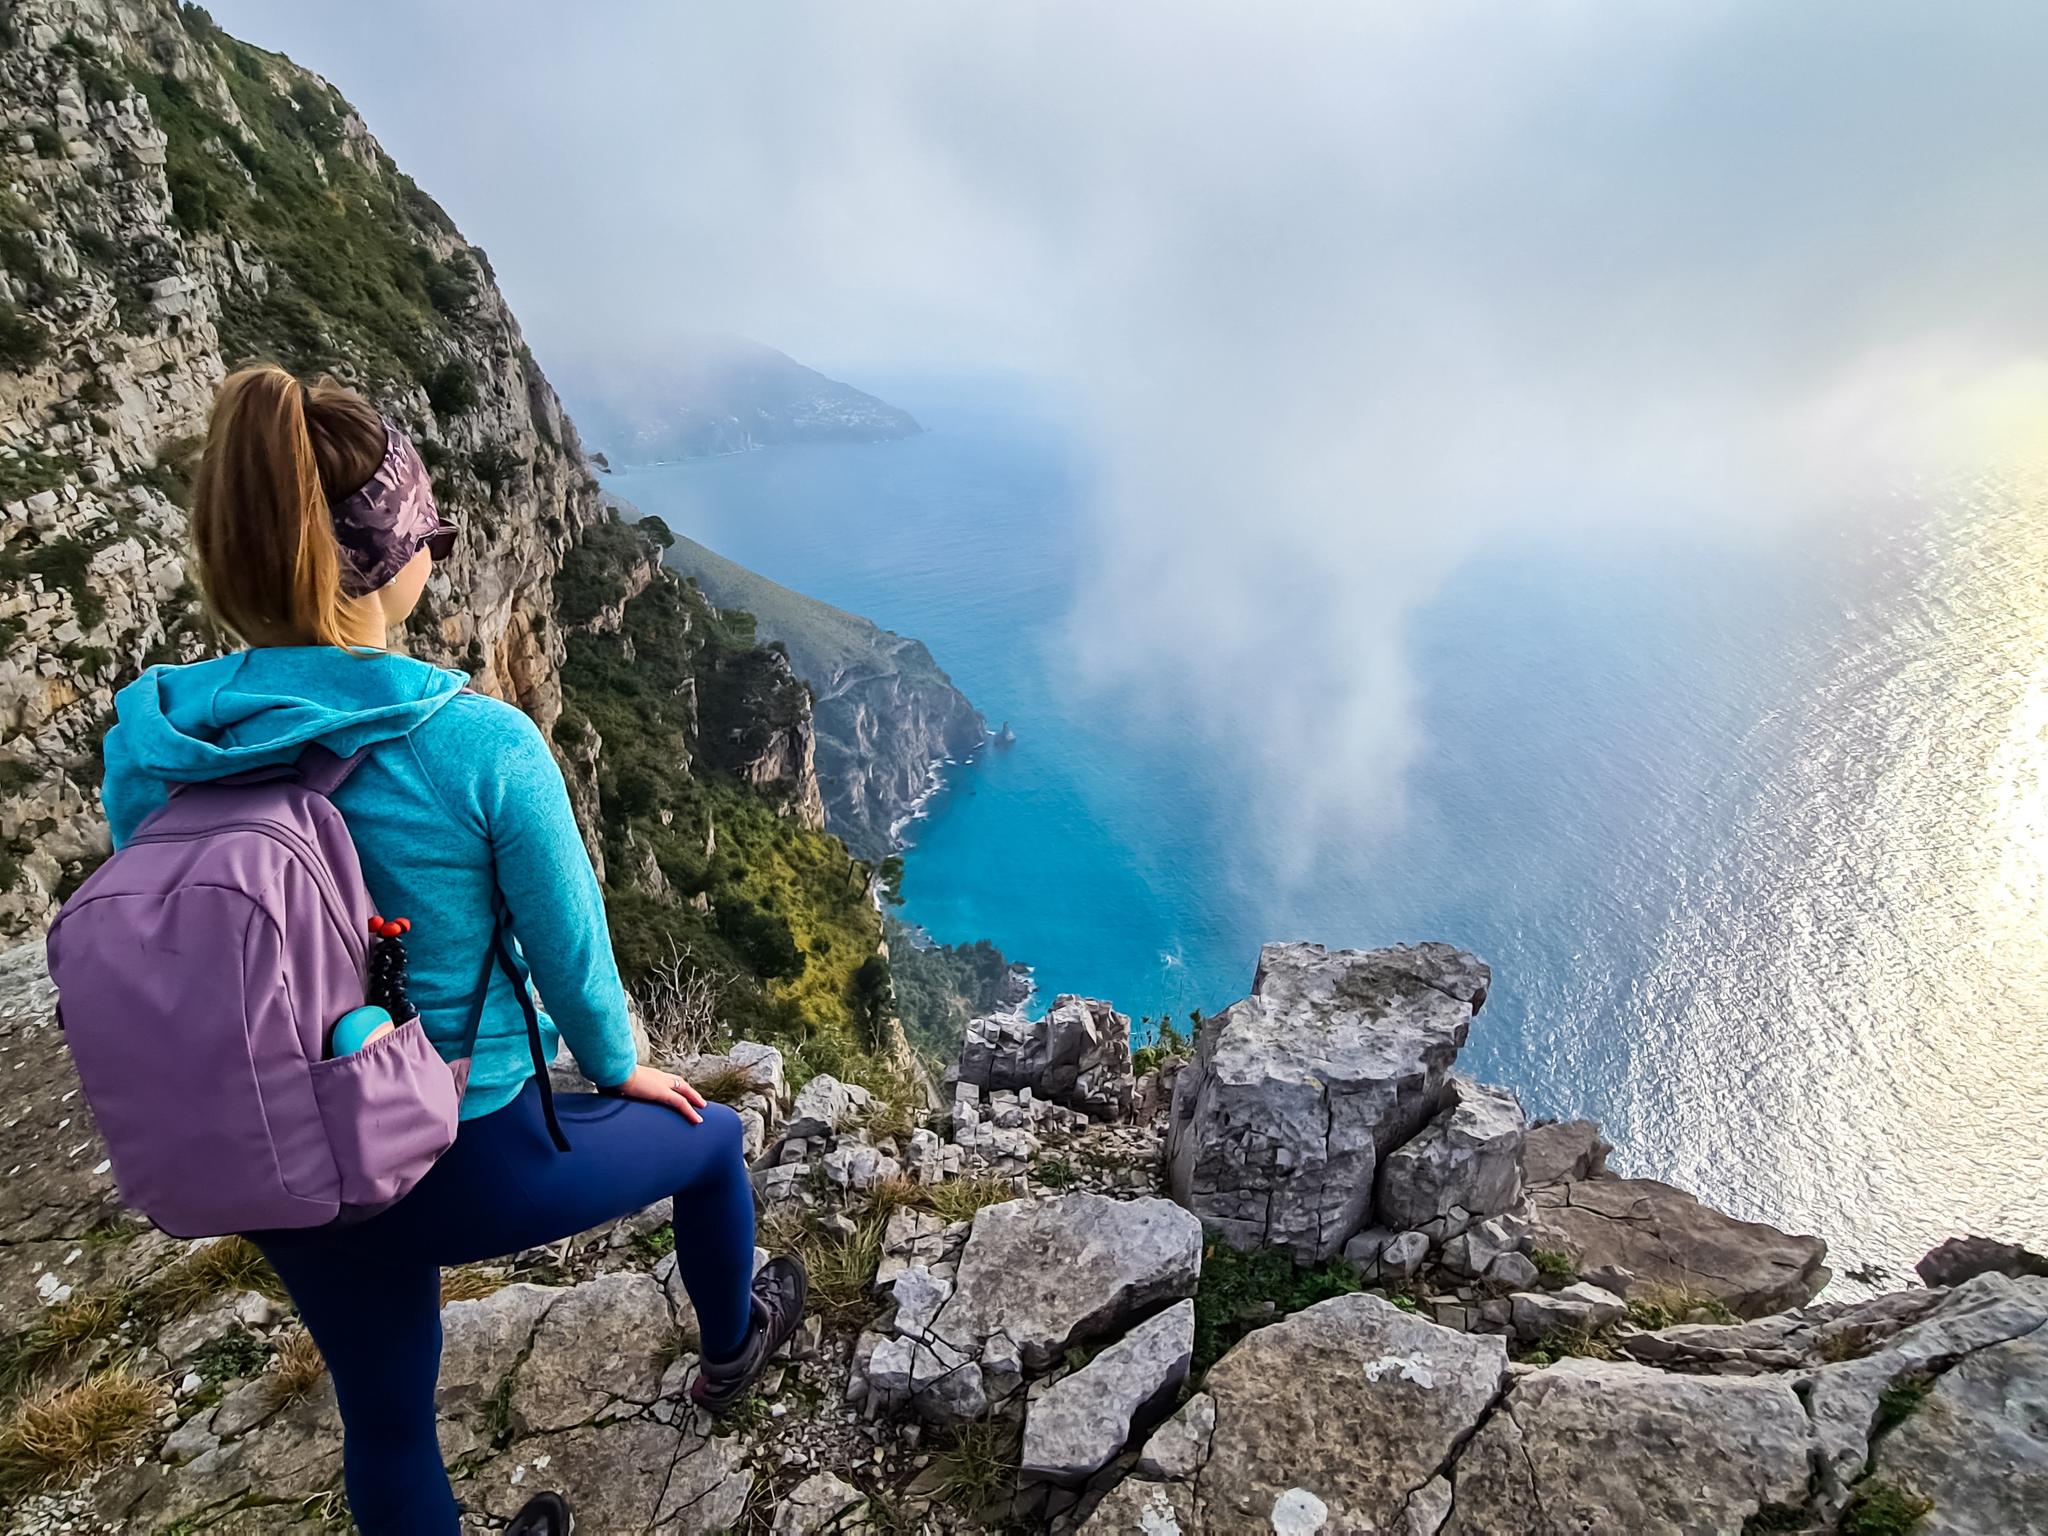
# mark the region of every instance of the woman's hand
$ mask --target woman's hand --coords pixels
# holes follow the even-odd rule
[[[674,1109],[694,1124],[702,1124],[702,1117],[698,1112],[706,1100],[681,1076],[641,1064],[626,1080],[611,1091],[626,1098],[661,1104]]]

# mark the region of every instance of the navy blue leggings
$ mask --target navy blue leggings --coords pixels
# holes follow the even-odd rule
[[[705,1106],[698,1126],[666,1106],[589,1094],[557,1095],[556,1112],[573,1150],[558,1153],[550,1141],[531,1080],[512,1104],[462,1125],[455,1143],[413,1191],[391,1209],[355,1226],[250,1233],[281,1277],[329,1367],[343,1420],[345,1480],[353,1519],[366,1536],[455,1536],[460,1520],[436,1440],[436,1392],[441,1346],[439,1268],[508,1254],[561,1239],[672,1196],[678,1270],[697,1312],[704,1352],[714,1360],[738,1354],[750,1325],[754,1207],[737,1114],[719,1103]]]

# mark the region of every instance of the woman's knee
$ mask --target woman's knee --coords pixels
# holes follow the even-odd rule
[[[712,1160],[745,1164],[745,1124],[738,1112],[724,1103],[708,1102],[701,1107],[702,1124],[691,1129],[692,1138],[702,1136],[708,1142],[707,1155]]]

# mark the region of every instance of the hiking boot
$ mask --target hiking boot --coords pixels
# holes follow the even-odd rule
[[[571,1536],[573,1529],[573,1517],[567,1503],[559,1493],[543,1492],[528,1500],[504,1529],[504,1536]]]
[[[807,1274],[799,1260],[788,1256],[771,1259],[756,1273],[752,1284],[753,1325],[738,1355],[726,1363],[703,1360],[689,1393],[693,1401],[715,1415],[723,1415],[747,1396],[772,1358],[800,1327],[808,1292]]]

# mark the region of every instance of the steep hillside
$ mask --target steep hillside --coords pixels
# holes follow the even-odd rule
[[[595,442],[620,463],[649,463],[742,452],[777,444],[805,442],[874,442],[908,437],[923,430],[910,414],[856,388],[830,378],[772,348],[739,337],[703,336],[690,338],[657,362],[572,375],[568,388]]]
[[[941,761],[975,750],[986,739],[986,722],[919,641],[882,629],[865,619],[793,591],[737,565],[680,534],[667,554],[668,564],[692,578],[713,603],[753,613],[762,640],[785,648],[793,671],[812,688],[816,721],[818,770],[829,826],[858,854],[879,859],[895,849],[895,830],[930,788],[932,772]]]
[[[203,9],[162,0],[21,0],[0,9],[0,766],[0,935],[34,932],[107,849],[97,798],[100,747],[116,691],[151,663],[195,658],[213,647],[182,560],[188,475],[214,387],[232,364],[260,356],[355,383],[412,432],[464,537],[401,639],[412,653],[471,672],[479,688],[515,702],[553,734],[607,890],[628,975],[709,987],[731,1018],[856,1075],[876,1076],[863,1048],[886,1036],[886,967],[853,981],[881,944],[864,868],[823,832],[809,697],[780,653],[756,645],[750,619],[721,611],[660,566],[657,544],[607,514],[574,428],[523,341],[483,255],[384,153],[346,102],[316,75],[220,32]]]

